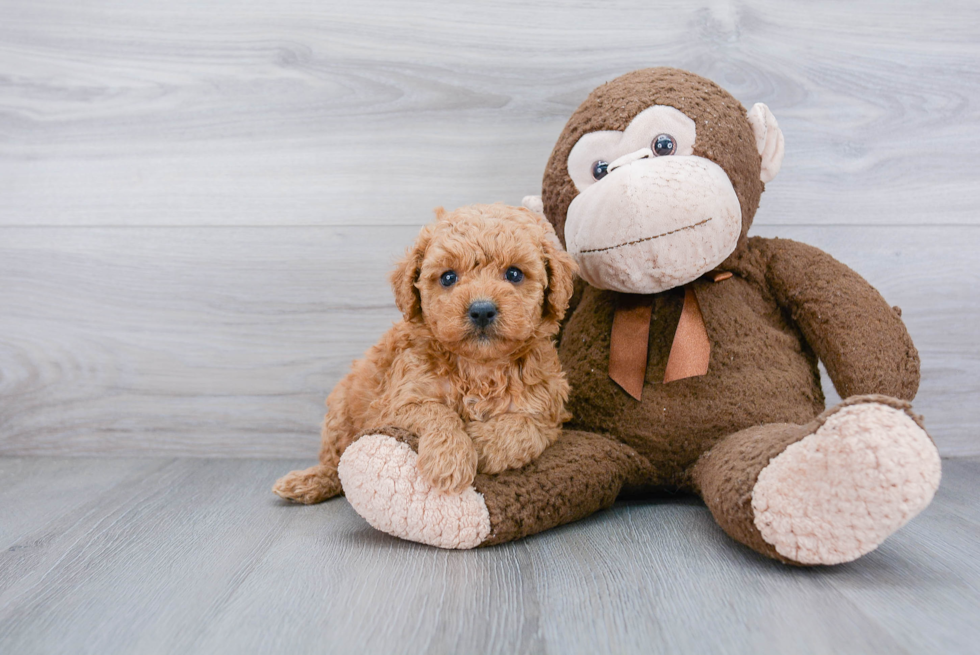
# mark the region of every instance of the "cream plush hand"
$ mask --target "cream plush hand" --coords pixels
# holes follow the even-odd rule
[[[339,463],[339,473],[347,499],[354,510],[375,528],[397,537],[442,548],[461,549],[473,548],[484,542],[491,532],[490,517],[483,496],[472,487],[468,487],[459,494],[446,494],[433,489],[421,474],[418,463],[419,457],[410,445],[386,433],[363,436],[346,450]]]

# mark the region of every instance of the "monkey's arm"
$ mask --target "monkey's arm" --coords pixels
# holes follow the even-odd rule
[[[787,309],[818,357],[823,361],[838,393],[844,398],[854,395],[878,393],[909,400],[915,396],[920,381],[920,363],[918,353],[897,311],[888,305],[878,291],[851,269],[817,248],[787,239],[756,239],[751,243],[767,254],[765,277],[779,304]]]

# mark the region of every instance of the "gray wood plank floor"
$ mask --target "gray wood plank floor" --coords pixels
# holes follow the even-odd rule
[[[0,458],[0,635],[1,653],[708,653],[975,653],[980,637],[980,459],[945,460],[943,484],[933,505],[876,551],[852,564],[820,569],[791,568],[762,558],[728,540],[698,501],[684,497],[632,500],[575,524],[512,544],[466,552],[443,551],[393,539],[368,527],[341,498],[316,507],[287,506],[267,491],[273,479],[303,461],[206,459]]]

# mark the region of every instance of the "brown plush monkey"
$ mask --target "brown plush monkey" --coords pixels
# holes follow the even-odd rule
[[[559,350],[573,392],[568,407],[574,416],[560,440],[524,469],[477,478],[472,491],[445,497],[426,489],[416,478],[412,435],[386,429],[388,447],[370,454],[377,466],[357,474],[372,482],[372,494],[349,497],[354,508],[380,528],[400,536],[430,534],[425,543],[461,548],[505,542],[581,518],[612,503],[624,487],[672,489],[699,493],[724,531],[762,554],[795,564],[831,564],[850,561],[873,549],[931,502],[940,480],[939,453],[909,404],[919,383],[919,357],[899,316],[863,278],[819,249],[788,240],[747,237],[764,186],[780,169],[784,138],[767,106],[758,103],[748,113],[736,99],[709,80],[677,69],[661,68],[631,72],[596,89],[571,117],[553,151],[543,179],[543,209],[583,276],[563,324]],[[825,411],[817,365],[822,360],[844,402]]]

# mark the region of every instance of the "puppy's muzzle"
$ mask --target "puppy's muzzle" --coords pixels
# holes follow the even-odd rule
[[[476,327],[482,330],[490,326],[496,319],[499,312],[496,304],[491,301],[483,300],[479,300],[472,303],[468,309],[468,314],[470,322]]]

